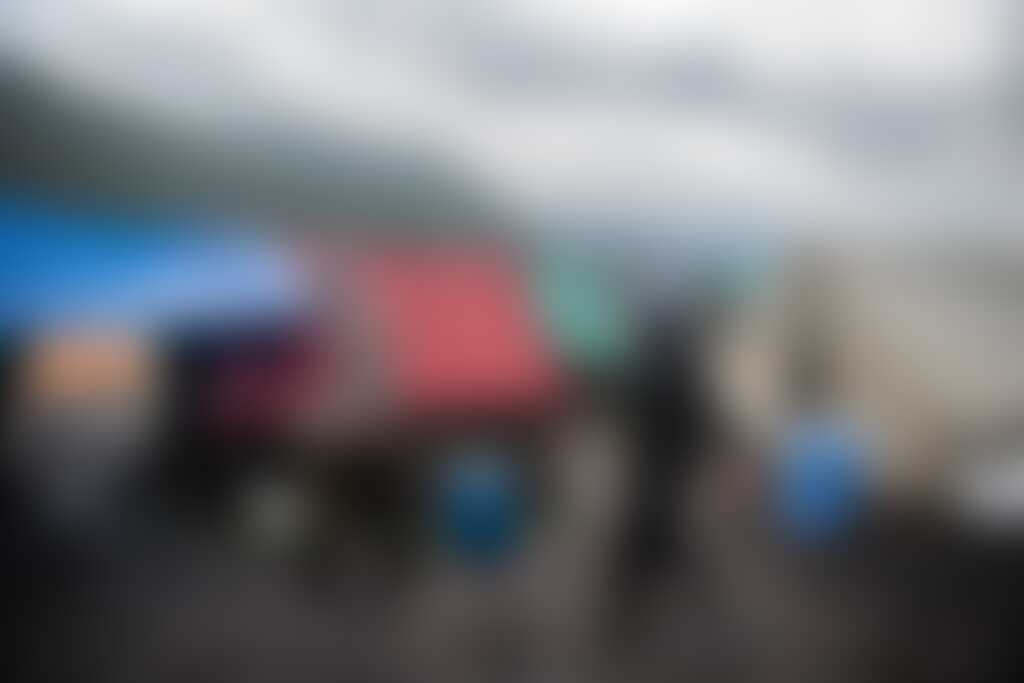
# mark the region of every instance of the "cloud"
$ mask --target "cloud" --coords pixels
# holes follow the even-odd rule
[[[998,103],[1015,67],[1006,61],[1007,36],[999,0],[967,0],[886,2],[694,0],[676,3],[599,0],[531,0],[495,5],[450,0],[399,2],[199,2],[195,0],[98,0],[77,4],[40,0],[0,21],[0,36],[10,58],[31,64],[84,94],[187,130],[206,130],[233,140],[242,128],[253,138],[324,140],[325,155],[362,136],[410,147],[428,147],[459,162],[530,215],[579,203],[612,207],[644,204],[650,212],[687,216],[694,199],[790,217],[791,224],[835,219],[879,223],[1006,217],[1017,209],[1003,200],[1002,187],[1019,169],[996,153],[1013,134]]]

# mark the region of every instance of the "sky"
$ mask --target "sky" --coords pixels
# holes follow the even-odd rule
[[[342,156],[353,137],[384,146],[427,148],[454,161],[511,205],[522,219],[562,230],[591,230],[605,224],[678,232],[725,229],[830,231],[879,237],[921,230],[1014,230],[1024,208],[1015,189],[1024,179],[1021,109],[1024,60],[1017,47],[1023,22],[1013,0],[717,0],[683,0],[671,3],[618,0],[523,0],[501,4],[446,0],[324,2],[319,0],[89,0],[82,2],[0,3],[0,59],[20,63],[83,98],[98,100],[166,126],[229,140],[241,130],[270,135],[296,131]]]

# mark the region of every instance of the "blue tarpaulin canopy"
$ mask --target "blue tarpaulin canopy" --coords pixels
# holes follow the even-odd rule
[[[226,324],[250,319],[292,315],[301,309],[305,298],[300,278],[285,254],[257,237],[225,229],[232,226],[217,221],[174,218],[104,216],[24,202],[0,202],[0,334],[5,336],[63,325],[115,325],[155,332],[171,331],[182,326]]]

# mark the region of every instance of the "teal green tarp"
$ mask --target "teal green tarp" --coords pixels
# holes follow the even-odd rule
[[[621,368],[628,360],[631,330],[622,293],[614,287],[605,274],[584,259],[565,254],[544,254],[535,259],[533,270],[535,290],[547,331],[563,359],[572,366],[585,371],[607,372]]]

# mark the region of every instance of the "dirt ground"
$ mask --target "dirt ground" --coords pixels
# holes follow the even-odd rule
[[[403,571],[342,554],[312,563],[227,543],[219,533],[182,526],[156,534],[144,532],[110,546],[56,548],[35,542],[30,529],[7,535],[18,550],[6,571],[14,631],[6,681],[200,682],[317,681],[395,682],[446,681],[646,681],[825,682],[860,681],[941,682],[1013,680],[1016,638],[1013,626],[1023,592],[1015,586],[1022,565],[1011,548],[974,546],[923,526],[877,518],[850,542],[829,550],[799,551],[787,547],[767,525],[760,499],[761,484],[754,463],[721,459],[704,471],[692,490],[680,491],[680,533],[692,550],[686,563],[649,583],[613,592],[607,521],[568,525],[537,540],[521,562],[487,577],[455,569],[435,557]]]

